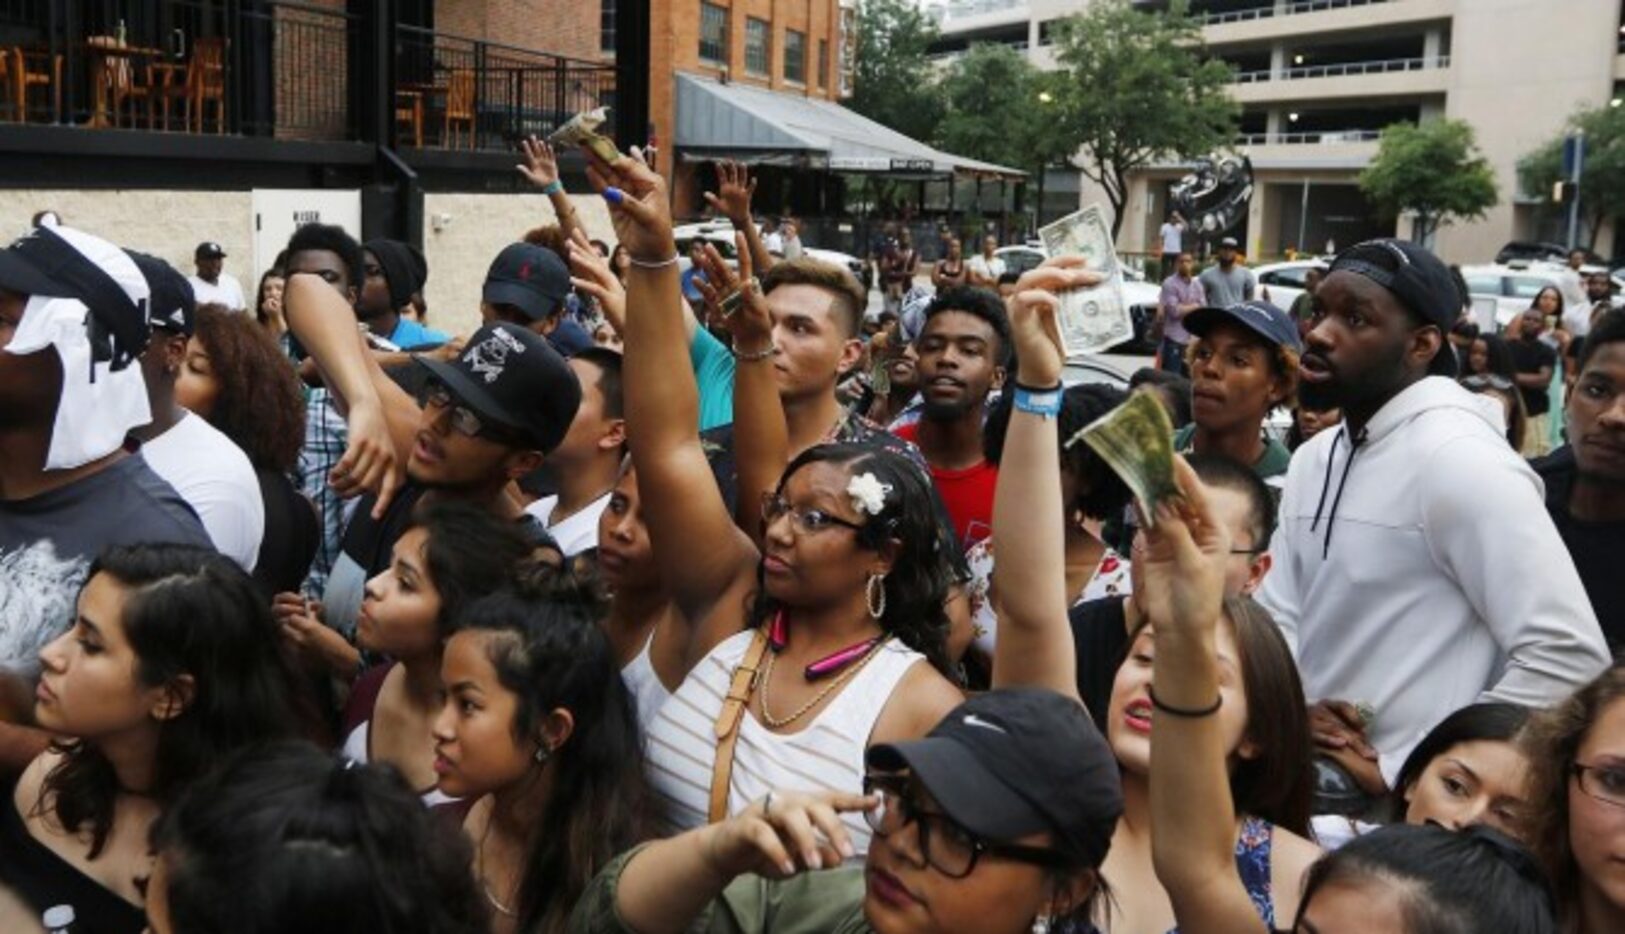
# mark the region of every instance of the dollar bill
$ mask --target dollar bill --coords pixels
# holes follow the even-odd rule
[[[1081,440],[1097,453],[1128,486],[1140,504],[1148,524],[1154,522],[1154,504],[1181,495],[1174,479],[1173,456],[1173,428],[1167,412],[1159,400],[1152,393],[1133,393],[1127,401],[1085,427],[1079,434]]]
[[[1099,285],[1062,294],[1058,322],[1065,352],[1069,357],[1104,351],[1133,337],[1133,323],[1123,295],[1121,269],[1103,209],[1098,205],[1091,205],[1040,229],[1039,234],[1049,256],[1084,256],[1088,268],[1107,275],[1107,280]]]
[[[608,108],[600,107],[593,110],[578,113],[547,137],[547,142],[556,148],[571,146],[589,149],[608,164],[613,162],[621,155],[612,140],[597,131],[608,121]]]

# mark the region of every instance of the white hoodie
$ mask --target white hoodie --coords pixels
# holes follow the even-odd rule
[[[1352,446],[1347,426],[1323,432],[1299,449],[1291,462],[1271,550],[1275,562],[1257,597],[1271,611],[1298,659],[1307,698],[1369,703],[1376,713],[1367,733],[1390,783],[1411,748],[1444,716],[1474,701],[1506,701],[1537,707],[1551,704],[1599,674],[1610,663],[1605,641],[1570,556],[1544,508],[1542,483],[1470,394],[1448,378],[1428,377],[1400,392],[1373,416],[1358,447]]]

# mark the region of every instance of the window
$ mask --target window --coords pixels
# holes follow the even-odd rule
[[[787,28],[785,33],[783,54],[784,58],[783,69],[785,81],[806,84],[806,36],[803,32]]]
[[[1464,277],[1467,284],[1470,295],[1480,295],[1499,296],[1502,291],[1502,283],[1500,277],[1492,275],[1468,275]]]
[[[702,60],[718,64],[726,64],[728,60],[729,37],[728,32],[728,8],[701,0],[701,9],[699,43],[699,56]]]
[[[817,86],[822,89],[828,87],[829,58],[828,39],[818,39],[818,59],[816,68],[817,74]]]
[[[1311,267],[1290,267],[1264,273],[1259,277],[1262,284],[1284,286],[1294,288],[1301,288],[1305,286],[1307,272]]]
[[[600,51],[607,53],[613,53],[616,47],[615,26],[615,20],[617,0],[600,0]]]
[[[767,21],[755,18],[747,18],[746,23],[745,52],[745,69],[748,73],[765,76],[770,75],[770,25]]]

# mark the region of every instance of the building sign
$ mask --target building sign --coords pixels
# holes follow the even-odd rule
[[[934,160],[927,158],[893,158],[870,156],[833,156],[828,161],[829,169],[837,171],[933,173],[937,170]]]
[[[914,158],[906,159],[892,158],[890,162],[890,170],[896,172],[934,172],[936,168],[934,161],[928,158]]]

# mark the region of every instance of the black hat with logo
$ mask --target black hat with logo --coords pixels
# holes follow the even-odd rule
[[[579,407],[582,391],[575,373],[542,335],[503,321],[483,326],[469,338],[460,354],[449,363],[421,355],[414,358],[476,414],[524,436],[541,452],[550,452],[562,441]]]

